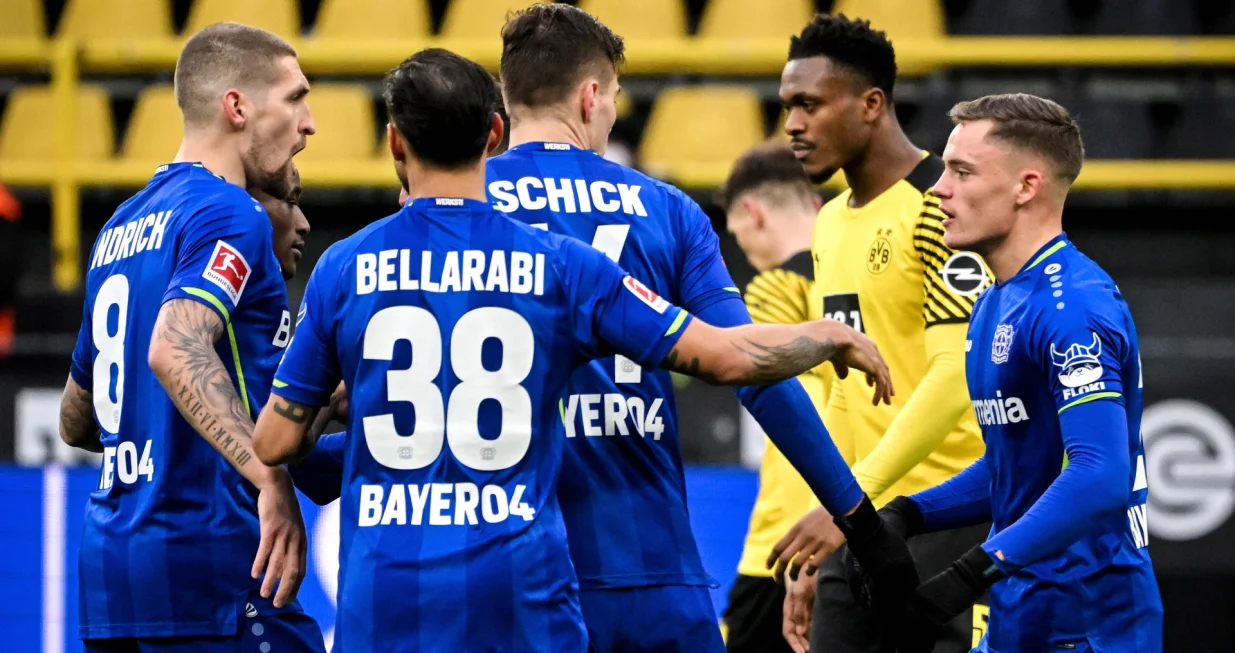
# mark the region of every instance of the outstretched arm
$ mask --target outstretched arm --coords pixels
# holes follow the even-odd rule
[[[62,440],[70,446],[97,453],[103,452],[103,447],[100,441],[101,434],[93,414],[93,400],[91,392],[84,389],[70,376],[67,381],[61,398],[59,425],[59,434]]]

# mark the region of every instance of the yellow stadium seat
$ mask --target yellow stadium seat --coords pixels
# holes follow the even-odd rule
[[[296,0],[194,0],[188,18],[184,31],[184,35],[190,35],[209,25],[222,22],[236,22],[267,30],[285,38],[293,38],[299,35],[299,15]]]
[[[756,2],[749,0],[709,0],[701,19],[698,34],[702,37],[731,39],[735,40],[773,38],[784,39],[787,48],[789,37],[800,32],[814,14],[813,0],[760,0]]]
[[[389,40],[425,37],[431,33],[431,23],[428,8],[424,0],[324,0],[319,11],[313,34],[315,38],[327,39],[344,38],[374,40]]]
[[[82,40],[103,39],[146,39],[169,38],[173,33],[169,4],[166,0],[69,0],[66,6],[57,31],[57,36]]]
[[[734,161],[746,150],[764,140],[764,120],[758,96],[751,88],[744,86],[679,86],[664,91],[656,99],[640,146],[640,161],[650,174],[675,179],[717,173],[723,178]]]
[[[28,38],[43,39],[46,35],[42,3],[38,0],[3,0],[0,4],[0,38]]]
[[[0,160],[49,161],[55,158],[54,114],[55,110],[50,86],[21,86],[11,93],[6,110],[0,124]],[[84,160],[110,158],[114,148],[113,120],[107,96],[101,87],[94,85],[81,85],[79,89],[79,98],[77,106],[77,131],[73,148],[78,158]]]
[[[850,18],[860,18],[869,20],[874,28],[886,32],[890,40],[921,40],[943,38],[945,31],[942,4],[936,0],[836,0],[832,8],[832,14],[844,14]]]
[[[686,36],[686,25],[685,10],[682,0],[581,0],[579,7],[596,17],[616,33],[625,38],[636,39],[663,39],[680,38]]]
[[[128,159],[164,163],[173,159],[183,138],[183,119],[175,99],[173,87],[169,85],[158,85],[144,88],[135,104],[123,143],[121,153],[124,158]]]
[[[298,161],[323,162],[350,161],[372,158],[374,149],[376,120],[371,97],[363,86],[351,84],[315,84],[307,97],[316,127],[316,134],[309,137],[306,149],[296,157]]]
[[[441,31],[442,37],[473,39],[499,39],[508,12],[520,10],[538,3],[526,0],[451,0],[447,8]],[[496,42],[500,47],[500,39]]]

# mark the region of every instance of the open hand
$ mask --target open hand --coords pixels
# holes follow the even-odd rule
[[[297,497],[290,477],[285,470],[280,469],[273,482],[259,489],[257,505],[261,534],[259,548],[250,574],[254,579],[264,576],[260,593],[263,598],[270,598],[278,580],[278,589],[273,602],[275,607],[282,608],[295,599],[306,570],[306,532]]]
[[[773,570],[773,576],[779,582],[783,582],[786,569],[791,579],[798,580],[800,571],[805,570],[808,576],[813,576],[821,563],[845,542],[845,538],[826,509],[821,506],[805,514],[775,545],[766,562],[768,568]]]

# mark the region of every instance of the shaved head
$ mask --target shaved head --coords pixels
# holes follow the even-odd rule
[[[257,90],[269,88],[279,80],[282,70],[279,64],[282,59],[297,56],[296,50],[284,39],[268,31],[235,23],[220,23],[203,28],[192,36],[186,43],[178,58],[174,76],[175,96],[187,126],[201,126],[210,123],[218,109],[220,97],[229,89],[234,88],[258,98],[265,96]]]

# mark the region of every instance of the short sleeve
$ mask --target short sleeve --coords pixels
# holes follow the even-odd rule
[[[693,314],[699,314],[709,305],[739,291],[724,263],[720,250],[719,240],[709,218],[696,202],[687,197],[674,195],[674,202],[670,204],[681,216],[684,238],[680,245],[682,253],[679,300],[682,306]]]
[[[83,311],[83,315],[75,347],[72,356],[70,370],[70,376],[79,387],[88,390],[92,390],[93,364],[93,358],[94,350],[92,336],[92,319],[88,308]],[[87,308],[91,304],[87,303]]]
[[[569,239],[562,239],[561,249],[564,280],[571,305],[575,307],[573,331],[580,355],[585,358],[596,358],[618,353],[646,367],[657,367],[680,338],[691,318],[687,311],[674,305],[628,274],[598,251]]]
[[[225,323],[229,322],[254,276],[273,274],[267,263],[273,250],[272,229],[267,214],[259,203],[246,196],[220,199],[193,215],[181,218],[190,221],[182,231],[175,270],[162,301],[178,298],[192,299],[213,308]]]
[[[1049,383],[1058,413],[1087,402],[1104,399],[1114,400],[1122,404],[1123,394],[1121,362],[1126,345],[1125,337],[1098,311],[1079,307],[1075,310],[1059,309],[1052,305],[1044,308],[1038,324],[1038,333],[1032,345],[1040,367]]]
[[[744,296],[745,303],[753,321],[759,323],[794,324],[808,321],[808,306],[811,284],[806,278],[794,272],[778,268],[765,271],[755,276],[747,286]]]
[[[272,392],[286,399],[309,406],[325,406],[341,378],[335,349],[333,322],[338,308],[333,287],[340,272],[328,251],[317,264],[310,277],[297,315],[295,331],[275,376]]]
[[[922,210],[913,233],[914,247],[922,267],[924,294],[922,313],[926,328],[942,323],[967,323],[977,298],[989,284],[991,278],[981,257],[970,252],[955,252],[944,244],[943,214],[939,211],[939,199],[929,193],[924,196]]]

